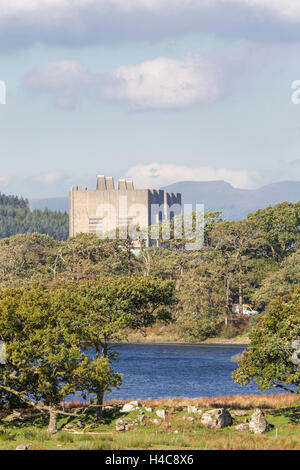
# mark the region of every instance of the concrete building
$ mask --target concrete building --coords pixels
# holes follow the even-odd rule
[[[133,182],[128,180],[122,179],[119,180],[117,189],[115,189],[113,177],[97,176],[97,184],[95,190],[89,190],[85,188],[72,187],[70,191],[69,200],[70,228],[70,236],[74,236],[79,233],[96,233],[100,236],[112,235],[117,230],[125,232],[129,225],[134,232],[134,227],[145,229],[159,221],[166,221],[181,213],[181,194],[177,193],[168,193],[162,190],[142,189],[134,189]],[[148,238],[145,234],[145,239],[149,242]]]

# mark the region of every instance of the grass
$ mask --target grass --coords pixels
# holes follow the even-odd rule
[[[188,399],[183,397],[157,400],[148,399],[142,401],[143,405],[153,408],[153,412],[145,411],[145,419],[142,424],[137,419],[140,413],[140,408],[125,415],[120,413],[118,408],[104,414],[104,422],[100,425],[96,423],[93,410],[89,410],[84,418],[80,419],[82,428],[77,426],[78,418],[71,419],[61,418],[58,424],[59,432],[53,436],[48,435],[46,428],[46,421],[32,415],[23,422],[6,423],[0,420],[0,450],[7,450],[14,449],[20,444],[29,444],[33,450],[133,450],[141,449],[158,450],[164,449],[171,450],[247,450],[274,449],[279,450],[300,449],[300,397],[286,394],[280,395],[257,395]],[[194,405],[203,410],[218,407],[225,407],[231,410],[244,410],[244,416],[233,416],[234,421],[232,426],[218,430],[204,428],[201,424],[201,416],[197,414],[187,414],[187,405]],[[256,407],[263,408],[268,422],[274,425],[274,429],[265,435],[254,435],[247,431],[242,432],[236,431],[235,426],[249,418]],[[134,425],[132,430],[122,433],[114,431],[117,418],[125,416],[130,419]],[[160,420],[159,424],[154,424],[152,419],[157,418],[155,411],[163,407],[168,410],[168,415],[165,420]],[[73,429],[67,430],[63,427],[67,424],[71,424]],[[194,417],[194,422],[186,421],[185,417]]]
[[[237,333],[232,337],[228,338],[222,334],[222,327],[216,336],[202,341],[200,340],[196,341],[184,339],[180,335],[176,323],[172,323],[166,325],[158,323],[145,329],[146,337],[139,332],[128,329],[127,332],[127,341],[133,343],[190,343],[213,344],[249,344],[249,339],[246,332],[250,329],[246,327],[250,318],[237,318],[233,324],[236,325],[234,329]]]

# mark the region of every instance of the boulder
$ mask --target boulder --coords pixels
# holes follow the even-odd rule
[[[142,403],[141,403],[138,401],[132,401],[128,404],[135,406],[133,407],[141,407],[143,406]]]
[[[116,431],[119,432],[124,432],[130,430],[133,426],[129,419],[118,419],[116,422]]]
[[[249,424],[247,423],[242,423],[236,426],[235,427],[236,430],[239,431],[248,431],[249,429]]]
[[[219,408],[221,409],[215,409],[207,411],[202,415],[201,421],[202,425],[208,428],[216,428],[218,429],[223,428],[232,424],[232,418],[228,410],[223,408]]]
[[[261,409],[257,408],[253,413],[249,422],[249,429],[252,433],[257,434],[262,434],[269,431],[273,428],[273,425],[269,424],[266,420],[265,416]]]
[[[127,413],[132,411],[136,408],[135,407],[132,403],[126,403],[128,404],[124,404],[120,411],[122,413]]]
[[[198,410],[196,406],[189,406],[187,407],[187,411],[188,413],[192,413],[194,414],[198,412]]]
[[[166,410],[160,409],[156,411],[156,415],[160,418],[165,419],[168,414],[168,412]]]
[[[182,419],[183,421],[187,421],[192,422],[192,423],[196,421],[194,417],[188,416],[183,416]]]
[[[15,450],[29,450],[31,449],[31,445],[29,444],[21,444],[17,446]]]

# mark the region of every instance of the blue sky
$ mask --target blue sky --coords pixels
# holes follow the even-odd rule
[[[0,78],[7,86],[6,104],[0,106],[1,165],[0,170],[0,192],[21,194],[29,198],[66,195],[71,185],[95,187],[96,174],[133,177],[136,187],[158,187],[181,180],[206,180],[224,179],[236,187],[253,188],[276,181],[300,179],[300,105],[291,104],[292,82],[300,79],[300,2],[292,0],[73,0],[0,0]]]

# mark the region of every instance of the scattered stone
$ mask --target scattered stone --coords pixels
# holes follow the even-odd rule
[[[187,407],[187,411],[188,413],[192,413],[194,414],[198,412],[198,410],[196,406],[189,406]]]
[[[149,407],[145,407],[145,411],[151,413],[153,412],[153,408]]]
[[[120,419],[119,418],[116,422],[116,431],[119,432],[124,432],[125,430],[125,424],[124,420]]]
[[[247,423],[242,423],[236,426],[235,427],[236,430],[239,431],[248,431],[249,429],[249,424]]]
[[[271,430],[274,426],[270,424],[267,422],[264,414],[261,409],[257,408],[253,413],[251,417],[251,419],[249,423],[249,428],[252,433],[257,434],[262,434]]]
[[[168,414],[168,412],[166,410],[160,409],[156,411],[156,415],[160,418],[165,419]]]
[[[143,423],[145,419],[145,415],[144,414],[140,414],[142,415],[138,416],[138,421],[142,424]]]
[[[119,432],[124,432],[129,430],[133,428],[133,424],[129,421],[131,421],[130,418],[125,419],[121,419],[119,418],[116,422],[116,431]]]
[[[29,444],[21,444],[17,446],[15,450],[19,450],[23,451],[25,450],[29,450],[31,449],[31,445]]]
[[[179,432],[180,431],[176,430],[175,429],[174,434],[178,434]]]
[[[17,411],[14,411],[14,412],[7,416],[3,421],[7,423],[10,423],[14,421],[19,420],[23,421],[23,418],[21,413]]]
[[[157,419],[153,419],[152,422],[152,423],[157,424],[157,425],[161,423],[161,420]]]
[[[135,407],[132,403],[126,403],[128,404],[124,404],[120,411],[122,413],[127,413],[132,411],[136,408]]]
[[[76,423],[78,428],[83,428],[83,425],[81,421],[79,421]]]
[[[128,404],[135,406],[133,407],[142,407],[142,404],[138,401],[132,401]]]
[[[203,410],[202,409],[198,409],[197,412],[200,416],[203,412]]]
[[[69,430],[67,429],[72,429],[73,427],[74,426],[70,423],[69,423],[65,425],[64,428],[64,429]]]
[[[216,428],[218,429],[223,428],[232,424],[232,418],[228,410],[223,408],[219,408],[221,409],[215,409],[207,411],[202,415],[201,421],[202,425],[208,428]]]
[[[194,417],[186,416],[182,417],[183,422],[184,421],[187,421],[192,422],[192,423],[196,421]]]

